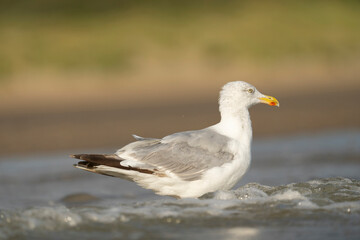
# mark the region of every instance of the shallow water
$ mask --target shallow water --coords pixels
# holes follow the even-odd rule
[[[67,153],[19,158],[8,158],[0,160],[0,239],[73,239],[77,238],[102,239],[254,239],[360,239],[360,131],[344,131],[318,134],[266,139],[255,141],[253,145],[253,159],[251,169],[234,190],[208,194],[200,199],[186,199],[180,200],[158,196],[127,181],[88,173],[71,167],[73,160],[66,157]]]

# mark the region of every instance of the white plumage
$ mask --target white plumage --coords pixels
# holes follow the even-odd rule
[[[226,190],[232,188],[245,173],[250,165],[252,132],[251,123],[248,108],[257,103],[264,103],[274,106],[280,106],[275,98],[261,94],[256,88],[245,82],[237,81],[228,83],[221,89],[219,100],[219,108],[221,115],[221,121],[217,124],[201,130],[183,132],[172,134],[161,139],[145,138],[134,135],[136,141],[127,145],[120,149],[114,154],[109,155],[95,154],[76,154],[71,157],[83,160],[74,165],[78,168],[93,172],[122,178],[134,181],[145,188],[154,190],[157,194],[174,196],[180,198],[190,198],[199,197],[206,193],[216,191],[221,189]]]

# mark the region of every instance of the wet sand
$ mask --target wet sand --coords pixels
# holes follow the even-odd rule
[[[204,128],[219,121],[218,105],[216,100],[218,96],[210,96],[197,100],[191,101],[187,100],[162,103],[143,103],[143,106],[137,104],[126,106],[120,104],[116,101],[104,103],[89,103],[85,109],[72,107],[57,109],[35,109],[27,108],[20,111],[0,111],[0,155],[22,154],[47,151],[90,149],[113,148],[114,150],[133,140],[130,134],[136,134],[147,137],[161,137],[174,132]],[[251,109],[251,114],[253,125],[254,137],[286,135],[307,132],[311,132],[332,129],[345,129],[360,128],[360,113],[358,105],[359,89],[319,92],[300,95],[275,94],[281,104],[280,108],[269,107],[264,105],[256,106]]]

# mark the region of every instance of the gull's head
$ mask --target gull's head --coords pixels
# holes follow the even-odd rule
[[[258,91],[255,87],[248,83],[241,81],[233,81],[235,82],[230,82],[224,85],[220,93],[219,102],[221,112],[226,109],[228,111],[231,109],[237,112],[239,110],[244,108],[248,108],[258,103],[263,103],[267,104],[271,106],[278,106],[279,108],[279,103],[277,99],[273,97],[265,95]]]

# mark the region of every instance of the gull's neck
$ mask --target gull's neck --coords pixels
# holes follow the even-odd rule
[[[247,142],[250,144],[252,137],[252,133],[251,122],[249,113],[248,109],[245,107],[235,112],[225,110],[221,111],[221,121],[213,127],[220,133],[230,138],[238,140],[242,142]]]

